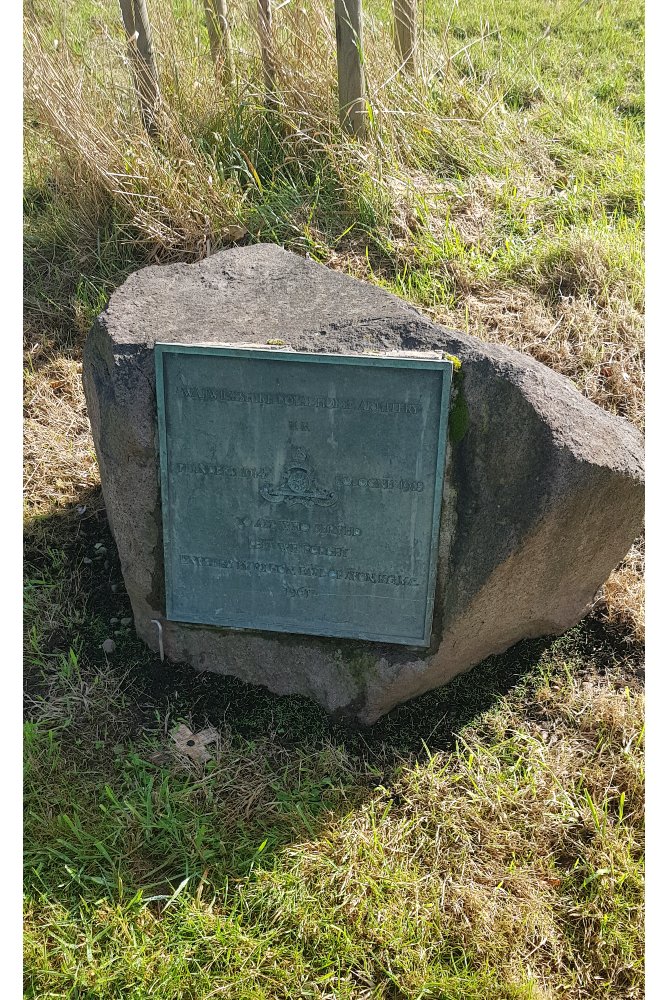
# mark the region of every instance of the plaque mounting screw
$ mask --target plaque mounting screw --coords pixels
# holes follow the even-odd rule
[[[159,653],[161,662],[164,662],[163,630],[160,621],[151,618],[151,622],[156,625],[158,632]]]

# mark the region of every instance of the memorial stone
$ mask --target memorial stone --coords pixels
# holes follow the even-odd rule
[[[109,521],[116,542],[138,636],[166,658],[262,684],[279,694],[304,693],[333,713],[370,723],[400,702],[437,686],[524,638],[561,633],[586,614],[603,582],[641,531],[643,510],[643,448],[638,430],[587,401],[570,382],[523,354],[439,327],[393,295],[270,245],[231,249],[194,264],[145,268],[126,279],[94,324],[84,351],[84,384]]]

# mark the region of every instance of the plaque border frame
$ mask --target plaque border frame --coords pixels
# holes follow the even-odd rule
[[[410,356],[400,357],[377,354],[302,352],[283,347],[265,349],[251,345],[184,344],[155,341],[154,346],[156,381],[156,400],[159,448],[158,454],[163,545],[165,599],[165,620],[185,624],[195,624],[217,629],[252,632],[277,632],[283,634],[308,635],[423,648],[430,647],[437,577],[438,548],[446,459],[447,433],[453,371],[453,362],[446,357],[421,359]],[[429,568],[421,638],[392,636],[342,628],[332,625],[330,629],[305,628],[276,624],[271,627],[265,624],[255,626],[236,622],[214,623],[191,617],[172,617],[170,580],[171,552],[167,521],[168,495],[167,440],[164,383],[164,355],[183,354],[294,362],[434,370],[441,373],[441,391],[430,542],[428,562]]]

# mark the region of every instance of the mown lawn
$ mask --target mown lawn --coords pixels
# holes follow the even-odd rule
[[[162,664],[135,640],[115,550],[105,517],[80,381],[81,347],[92,318],[128,272],[150,261],[191,260],[235,241],[273,241],[391,289],[446,324],[521,348],[572,379],[590,399],[643,426],[643,11],[641,3],[526,0],[425,3],[422,14],[422,71],[416,83],[394,74],[389,2],[365,4],[371,137],[365,147],[344,139],[337,125],[332,11],[327,3],[287,4],[275,14],[282,68],[276,108],[265,110],[250,4],[230,3],[239,78],[228,90],[214,81],[201,6],[196,0],[150,0],[164,103],[163,140],[146,141],[134,106],[115,0],[36,0],[26,3],[25,310],[26,619],[25,828],[25,996],[33,998],[315,998],[319,999],[640,998],[643,974],[643,551],[638,541],[604,588],[590,617],[563,638],[523,644],[359,732],[340,726],[302,698],[279,698],[229,679]],[[213,728],[208,762],[185,758],[170,735],[183,722],[195,733]],[[106,658],[100,645],[111,636],[117,652]]]

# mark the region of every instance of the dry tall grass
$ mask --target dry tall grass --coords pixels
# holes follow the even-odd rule
[[[281,6],[274,17],[278,73],[270,117],[266,112],[256,35],[255,3],[229,5],[238,45],[235,57],[238,68],[235,84],[217,79],[194,8],[182,19],[167,0],[150,3],[162,96],[159,120],[162,140],[152,144],[145,135],[132,90],[124,39],[113,3],[98,2],[99,18],[79,22],[70,30],[58,4],[47,0],[28,6],[25,49],[27,110],[37,123],[50,129],[77,182],[117,200],[140,237],[161,255],[202,256],[240,235],[248,184],[262,185],[240,135],[251,141],[261,126],[272,130],[282,149],[282,164],[304,169],[322,155],[335,166],[343,189],[356,183],[359,173],[367,173],[372,183],[382,186],[388,170],[421,166],[426,158],[436,163],[469,165],[471,148],[479,159],[480,139],[492,135],[488,158],[515,161],[520,132],[513,117],[498,113],[492,89],[465,87],[442,45],[424,44],[422,76],[410,81],[399,74],[389,26],[371,16],[367,18],[365,64],[372,121],[372,140],[364,147],[346,139],[338,124],[334,24],[328,5],[321,0]],[[433,86],[447,74],[454,85],[439,96],[436,106],[429,98]],[[208,130],[212,143],[198,141]],[[220,152],[228,162],[221,166]]]

